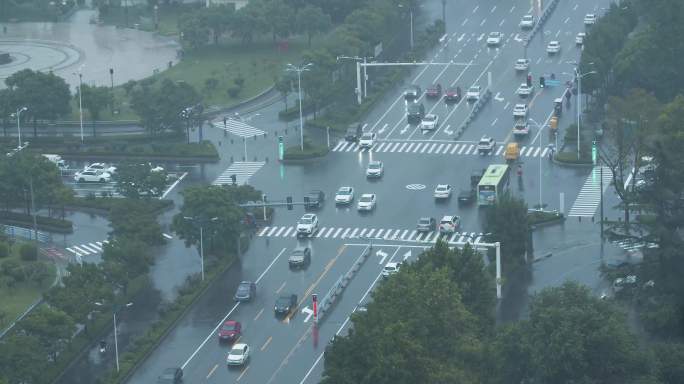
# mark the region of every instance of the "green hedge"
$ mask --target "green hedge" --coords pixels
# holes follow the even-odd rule
[[[585,157],[583,152],[580,153],[581,156],[580,159],[577,159],[577,152],[560,152],[555,155],[554,159],[560,163],[564,163],[582,165],[592,165],[592,160],[586,156]]]
[[[322,157],[328,154],[329,150],[326,146],[319,146],[311,144],[307,139],[304,144],[304,150],[302,151],[299,146],[290,147],[286,148],[284,155],[284,160],[303,160]]]
[[[278,114],[279,119],[285,121],[291,121],[299,118],[299,99],[297,99],[292,106],[291,105],[288,109],[279,111]],[[303,116],[314,111],[314,105],[309,101],[305,99],[302,102],[302,110]]]
[[[527,217],[528,215],[528,221],[529,225],[536,225],[549,222],[557,221],[561,221],[565,219],[564,215],[558,212],[550,211],[538,211],[529,211]]]
[[[75,198],[67,204],[68,207],[73,208],[81,208],[102,210],[108,212],[117,205],[124,204],[125,199],[108,197],[87,197],[83,198]],[[163,199],[164,200],[154,199],[146,200],[146,207],[149,208],[151,213],[158,213],[166,209],[171,208],[174,204],[173,200]]]
[[[43,216],[36,216],[37,229],[41,230],[45,230],[62,233],[72,233],[73,231],[72,221]],[[10,225],[14,225],[29,228],[33,228],[33,216],[21,213],[8,211],[2,211],[0,214],[0,222]]]

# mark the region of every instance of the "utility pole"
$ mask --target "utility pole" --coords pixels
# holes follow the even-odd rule
[[[444,24],[446,30],[446,0],[442,0],[442,20]]]

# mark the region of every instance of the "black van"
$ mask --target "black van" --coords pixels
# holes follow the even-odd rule
[[[345,135],[345,140],[349,142],[357,142],[363,133],[362,126],[360,123],[353,123],[355,124],[350,124],[347,129]]]
[[[425,114],[425,109],[422,103],[410,103],[407,109],[407,117],[408,123],[413,124],[420,123]]]

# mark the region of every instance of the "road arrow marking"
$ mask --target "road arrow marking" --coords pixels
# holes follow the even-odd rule
[[[304,307],[301,311],[301,313],[306,314],[306,316],[304,320],[305,323],[308,322],[313,314],[313,310],[309,308],[308,307]]]
[[[380,134],[384,133],[386,129],[388,126],[388,124],[384,124],[382,128],[378,131],[378,134]]]
[[[400,132],[400,134],[404,134],[408,131],[409,127],[408,123]]]
[[[173,239],[173,237],[171,235],[164,233],[163,232],[163,236],[167,239]]]
[[[504,105],[504,110],[505,110],[509,107],[510,103],[511,102],[507,102],[505,106]]]
[[[495,100],[500,102],[504,101],[504,98],[500,96],[500,92],[497,92],[497,93],[494,98]]]
[[[403,261],[405,261],[410,257],[412,253],[411,250],[408,250],[403,256]]]
[[[389,254],[382,251],[383,250],[378,250],[376,253],[377,256],[381,257],[379,264],[383,264],[385,260],[388,255]]]
[[[484,38],[485,34],[483,32],[477,39],[478,42],[482,40]]]
[[[514,40],[518,42],[522,42],[523,40],[523,39],[519,37],[519,34],[515,34],[514,39]]]
[[[444,130],[445,133],[449,135],[452,135],[453,133],[453,131],[449,130],[450,126],[451,125],[447,125]]]

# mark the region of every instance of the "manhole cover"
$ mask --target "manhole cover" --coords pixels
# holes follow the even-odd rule
[[[426,186],[422,184],[410,184],[406,186],[406,189],[413,190],[422,190],[426,188]]]

